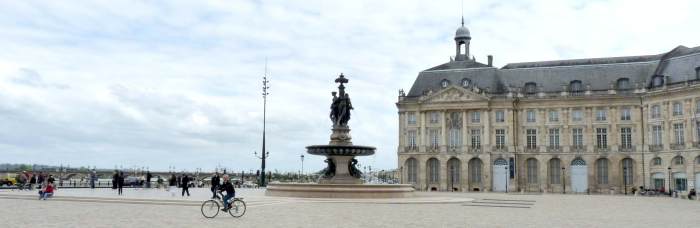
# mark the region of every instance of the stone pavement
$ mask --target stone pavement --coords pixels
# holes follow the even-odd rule
[[[122,197],[110,189],[59,189],[55,198],[45,201],[36,200],[36,192],[0,191],[0,211],[3,227],[229,227],[233,226],[240,227],[696,227],[700,226],[700,201],[694,201],[661,197],[645,197],[597,195],[560,195],[556,194],[530,195],[491,193],[417,193],[417,198],[401,199],[371,199],[365,200],[343,199],[310,199],[265,197],[263,189],[237,189],[237,194],[245,199],[249,209],[242,218],[233,218],[223,213],[213,219],[205,219],[199,211],[201,202],[211,196],[207,189],[191,189],[192,197],[173,196],[166,191],[158,190],[125,189]]]

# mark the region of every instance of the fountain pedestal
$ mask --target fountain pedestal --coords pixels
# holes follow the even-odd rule
[[[352,176],[349,171],[348,167],[352,159],[354,159],[354,156],[327,156],[328,159],[332,159],[335,164],[336,164],[335,175],[329,178],[323,177],[319,181],[320,184],[361,184],[363,183],[361,179],[357,177]]]

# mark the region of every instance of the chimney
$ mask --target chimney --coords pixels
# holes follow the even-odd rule
[[[488,55],[488,66],[491,67],[493,66],[493,57],[492,55]]]

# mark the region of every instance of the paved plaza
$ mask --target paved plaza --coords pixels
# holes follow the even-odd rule
[[[205,219],[200,212],[200,203],[210,195],[206,189],[192,189],[192,197],[186,198],[161,190],[126,189],[122,197],[110,189],[59,189],[56,197],[46,201],[37,200],[34,192],[22,192],[0,189],[0,214],[3,218],[3,227],[230,227],[456,227],[697,227],[700,222],[700,201],[694,201],[661,197],[593,195],[563,195],[555,194],[533,195],[490,193],[434,193],[418,192],[416,197],[404,199],[310,199],[266,197],[263,189],[238,189],[237,194],[245,199],[249,208],[243,218],[233,218],[223,212],[213,219]]]

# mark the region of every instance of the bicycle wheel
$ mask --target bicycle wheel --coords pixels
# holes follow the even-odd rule
[[[229,209],[228,211],[231,216],[236,217],[240,217],[244,215],[246,211],[246,205],[244,201],[237,199],[235,199],[231,204]]]
[[[217,216],[219,212],[220,208],[220,206],[218,202],[214,200],[208,200],[204,202],[203,203],[201,207],[201,212],[204,217],[209,218],[213,218]]]

